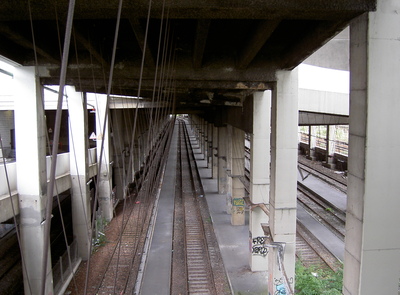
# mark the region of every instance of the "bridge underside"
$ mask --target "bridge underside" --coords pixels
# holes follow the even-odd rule
[[[77,90],[87,92],[108,93],[110,66],[114,64],[111,92],[115,94],[140,96],[150,101],[154,100],[155,92],[163,94],[161,99],[174,99],[175,113],[200,113],[219,112],[220,108],[242,107],[245,99],[254,92],[274,88],[277,70],[287,70],[295,67],[339,32],[353,19],[364,12],[374,10],[376,5],[375,0],[351,1],[342,0],[328,1],[230,1],[159,1],[153,2],[149,11],[149,2],[141,0],[123,2],[114,63],[112,57],[118,7],[118,1],[103,0],[94,2],[76,1],[66,84],[77,86]],[[64,37],[68,7],[68,1],[45,0],[37,2],[3,0],[0,4],[0,54],[22,65],[41,65],[39,74],[43,85],[58,85],[60,80],[61,49]]]

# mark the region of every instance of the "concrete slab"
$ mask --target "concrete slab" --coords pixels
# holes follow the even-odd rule
[[[249,228],[248,211],[246,214],[245,225],[235,226],[231,225],[231,216],[226,213],[226,194],[218,194],[217,180],[211,178],[212,174],[212,170],[207,167],[207,163],[201,156],[197,156],[199,151],[195,149],[194,151],[197,161],[198,170],[201,177],[205,195],[214,227],[215,232],[221,253],[231,286],[234,294],[252,295],[263,294],[268,294],[267,272],[252,272],[249,265],[250,253]]]
[[[340,209],[342,210],[346,210],[347,202],[347,195],[341,191],[326,183],[322,181],[317,177],[310,175],[303,181],[299,172],[298,173],[298,181],[310,188],[315,192],[320,195]]]
[[[143,295],[170,295],[171,260],[172,252],[172,243],[173,221],[174,205],[177,155],[177,150],[178,128],[175,127],[168,157],[164,178],[159,198],[156,221],[151,244],[143,276],[140,292]]]
[[[323,225],[316,220],[310,215],[306,211],[301,205],[297,205],[297,218],[312,234],[316,236],[327,249],[339,259],[344,262],[344,242],[339,239],[339,238]]]

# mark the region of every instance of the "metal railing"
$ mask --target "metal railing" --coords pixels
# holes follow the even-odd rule
[[[74,270],[80,261],[80,256],[79,258],[78,251],[77,242],[74,240],[68,247],[69,251],[67,251],[60,257],[58,261],[53,268],[53,284],[54,294],[58,294],[64,286],[70,282],[74,274]]]

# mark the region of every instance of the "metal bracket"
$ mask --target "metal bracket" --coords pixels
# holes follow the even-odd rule
[[[284,256],[286,244],[285,242],[272,242],[272,243],[264,245],[264,247],[271,248],[275,248],[278,250],[277,261],[279,270],[282,271],[281,266],[284,262]]]
[[[225,169],[226,171],[227,176],[233,178],[240,178],[244,176],[242,175],[232,175],[231,173],[231,169]]]
[[[247,206],[252,210],[253,210],[257,207],[259,207],[265,212],[268,217],[270,215],[269,210],[265,204],[264,203],[260,203],[256,204],[252,203],[252,202],[249,197],[243,197],[244,200]]]

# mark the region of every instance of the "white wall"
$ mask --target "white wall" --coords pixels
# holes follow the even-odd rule
[[[329,69],[305,64],[301,64],[299,67],[299,111],[308,111],[322,113],[349,115],[349,71]]]

